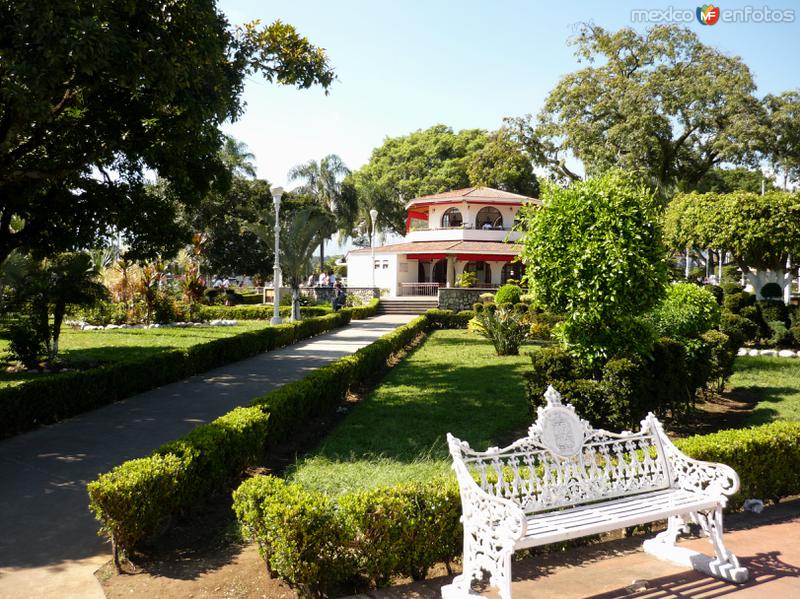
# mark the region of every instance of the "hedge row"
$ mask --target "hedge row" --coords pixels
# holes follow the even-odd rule
[[[315,370],[303,379],[289,383],[254,400],[250,408],[237,410],[207,425],[202,425],[180,440],[163,446],[148,457],[127,462],[100,476],[88,486],[91,509],[101,524],[101,533],[111,538],[116,561],[120,550],[128,550],[163,531],[173,517],[187,511],[205,496],[225,490],[228,482],[237,478],[249,466],[257,464],[265,448],[285,440],[312,417],[331,411],[340,404],[351,384],[381,371],[389,357],[406,346],[428,328],[428,318],[423,315],[387,334],[351,355]],[[351,310],[343,309],[340,313],[323,318],[327,319],[350,318]],[[314,319],[293,325],[300,327]],[[228,419],[232,419],[236,426],[230,426]]]
[[[345,494],[334,500],[323,494],[271,476],[259,476],[244,482],[234,493],[234,509],[244,528],[257,543],[270,571],[287,581],[306,596],[317,596],[339,585],[366,580],[379,587],[387,585],[392,576],[410,577],[416,580],[424,579],[433,564],[453,561],[461,552],[462,531],[459,492],[454,480],[444,479],[420,483],[412,483]]]
[[[374,298],[365,305],[343,308],[343,310],[349,310],[352,314],[352,320],[359,320],[368,318],[377,315],[379,303],[379,298]]]
[[[258,353],[272,350],[347,324],[352,316],[349,310],[333,314],[265,328],[211,341],[184,349],[167,350],[148,357],[128,360],[83,371],[66,372],[55,376],[32,380],[15,386],[0,388],[0,438],[14,435],[40,425],[52,423],[119,400]]]
[[[301,486],[270,477],[255,477],[243,483],[234,493],[234,508],[240,522],[257,543],[270,570],[310,597],[341,584],[367,579],[379,587],[396,575],[422,578],[433,563],[451,561],[461,553],[462,530],[457,520],[462,512],[458,490],[453,479],[372,489],[343,495],[335,500]],[[738,508],[747,497],[774,501],[800,493],[800,422],[779,422],[749,429],[727,431],[680,440],[677,445],[692,458],[727,463],[737,471],[741,479],[741,489],[728,505]]]
[[[261,304],[257,305],[242,305],[228,306],[220,305],[200,306],[197,312],[198,318],[203,321],[219,319],[252,320],[270,320],[274,315],[274,309],[272,304]],[[300,306],[300,313],[302,318],[321,316],[329,314],[333,311],[330,306]],[[284,318],[291,316],[291,306],[279,306],[279,315]]]

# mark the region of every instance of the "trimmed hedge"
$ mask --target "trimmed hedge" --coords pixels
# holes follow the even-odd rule
[[[225,306],[221,305],[201,306],[197,312],[198,318],[203,321],[219,319],[252,320],[270,320],[274,314],[273,304],[260,304],[258,305],[245,305]],[[321,316],[329,314],[333,311],[330,306],[300,306],[300,313],[302,318]],[[281,317],[287,317],[291,315],[291,306],[280,306],[279,311]]]
[[[249,408],[236,417],[238,428],[221,425],[234,411],[207,425],[201,425],[179,440],[164,445],[148,457],[127,462],[102,475],[88,486],[91,511],[101,523],[100,533],[111,538],[116,562],[120,551],[128,551],[143,541],[158,535],[174,517],[192,508],[205,496],[221,491],[245,469],[258,463],[265,448],[284,441],[310,418],[331,411],[340,404],[351,384],[373,375],[385,367],[387,359],[426,331],[429,319],[423,315],[385,335],[354,353],[313,371],[303,379],[289,383],[254,400]],[[308,333],[318,320],[331,319],[349,320],[351,312],[343,310],[335,315],[277,326]],[[223,441],[215,440],[224,428]]]
[[[386,585],[393,575],[422,579],[433,564],[452,561],[461,554],[462,528],[459,522],[461,507],[459,492],[454,479],[449,478],[348,493],[333,499],[296,483],[260,476],[245,481],[234,493],[234,509],[241,524],[256,542],[271,572],[287,581],[309,597],[347,582],[366,579],[376,586]],[[679,440],[675,443],[690,457],[727,464],[736,470],[741,479],[741,491],[729,500],[729,507],[739,507],[747,497],[774,501],[800,493],[800,422],[779,422],[743,430],[731,430]]]
[[[347,324],[351,313],[341,312],[335,314],[288,323],[214,340],[185,349],[165,350],[154,355],[101,366],[88,370],[63,373],[56,376],[28,381],[15,386],[0,388],[0,438],[14,435],[44,424],[49,424],[216,367],[284,346]]]
[[[378,315],[379,298],[374,298],[364,305],[342,308],[342,311],[347,311],[351,313],[351,320],[360,320],[369,318]]]
[[[321,493],[269,476],[260,476],[245,481],[234,493],[234,509],[240,522],[257,543],[270,571],[287,581],[305,596],[317,596],[335,586],[358,578],[370,580],[375,586],[386,586],[392,576],[402,576],[420,580],[425,578],[430,567],[437,563],[454,561],[461,551],[462,527],[460,522],[461,510],[458,487],[452,479],[439,479],[423,483],[411,483],[345,494],[334,500]]]

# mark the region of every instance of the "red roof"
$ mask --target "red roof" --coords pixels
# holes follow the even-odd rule
[[[535,198],[486,187],[469,187],[461,189],[418,197],[411,200],[407,203],[406,208],[419,204],[446,203],[456,201],[466,201],[478,203],[482,202],[511,204],[532,203],[541,204],[541,201]]]

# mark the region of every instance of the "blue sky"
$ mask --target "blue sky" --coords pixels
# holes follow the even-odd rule
[[[315,44],[326,48],[339,78],[327,96],[319,89],[301,90],[273,85],[253,77],[245,88],[246,114],[235,123],[226,126],[226,131],[247,144],[256,156],[258,176],[285,186],[287,170],[293,165],[337,152],[353,170],[362,165],[386,136],[397,136],[441,122],[457,129],[468,128],[497,129],[504,117],[538,112],[548,92],[563,75],[579,67],[568,42],[579,22],[590,21],[612,30],[626,26],[647,27],[631,23],[631,9],[690,9],[693,13],[698,3],[674,2],[614,2],[602,7],[596,2],[473,1],[303,0],[286,1],[220,0],[220,7],[233,24],[260,18],[264,23],[279,19],[292,24]],[[722,11],[748,6],[795,10],[794,23],[720,23],[706,27],[694,20],[689,26],[705,41],[728,54],[741,56],[754,73],[759,95],[800,87],[800,3],[770,1],[719,5]]]

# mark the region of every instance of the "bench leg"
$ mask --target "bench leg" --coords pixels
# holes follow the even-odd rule
[[[682,516],[674,516],[669,519],[667,530],[644,543],[643,547],[646,552],[661,559],[692,568],[718,578],[737,583],[744,583],[749,577],[747,569],[741,566],[736,556],[725,547],[722,538],[722,509],[720,507],[708,512],[691,512],[685,520]],[[685,527],[686,520],[698,524],[703,532],[709,539],[714,549],[715,559],[684,547],[677,547],[675,543],[677,536]]]
[[[490,575],[490,584],[497,587],[501,599],[511,599],[511,564],[513,553],[513,546],[507,549],[498,539],[486,539],[477,534],[470,534],[465,529],[463,561],[463,573],[454,578],[452,583],[441,588],[442,599],[460,599],[481,597],[481,595],[472,591],[472,584],[474,580],[482,579],[484,570]]]

